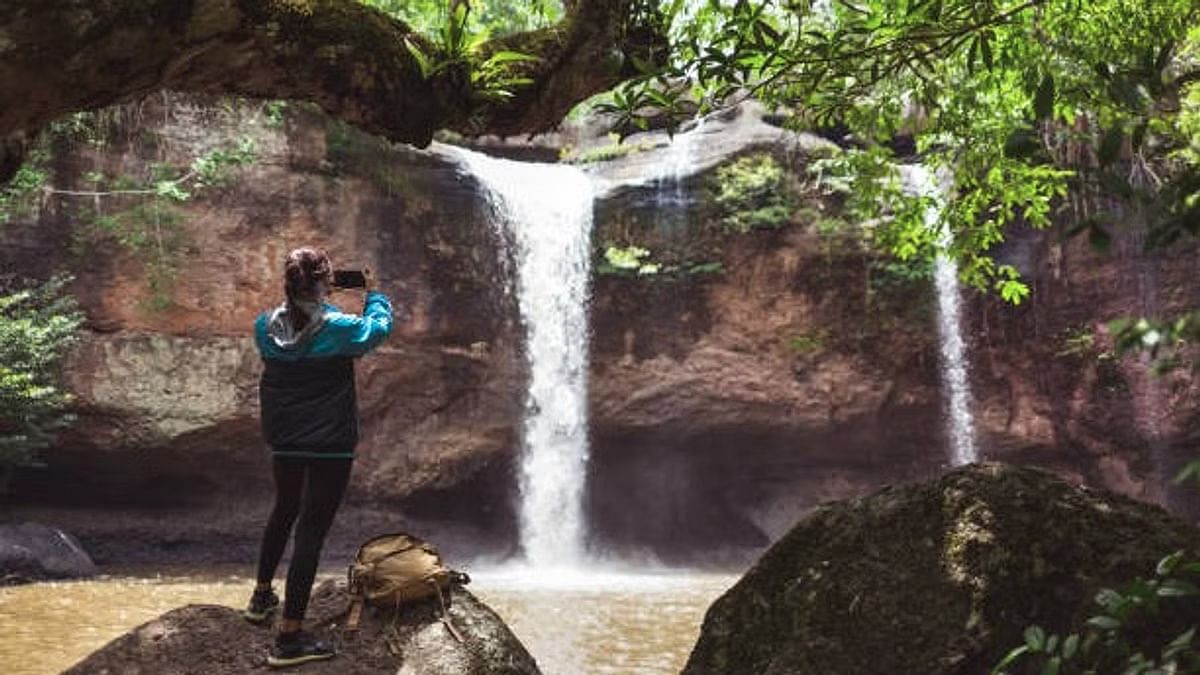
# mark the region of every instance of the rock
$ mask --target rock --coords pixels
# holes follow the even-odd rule
[[[95,575],[97,570],[92,560],[73,537],[59,529],[36,523],[0,524],[0,585],[41,580],[81,578]]]
[[[1022,642],[1021,633],[1031,623],[1062,634],[1096,612],[1092,597],[1101,587],[1119,587],[1140,576],[1153,575],[1157,560],[1179,549],[1200,554],[1200,531],[1168,515],[1161,509],[1110,493],[1077,487],[1043,471],[998,464],[980,464],[958,469],[933,482],[882,490],[872,496],[821,506],[766,552],[754,567],[708,610],[699,639],[684,670],[684,675],[917,673],[966,675],[987,672],[1009,649]],[[1199,610],[1193,599],[1189,608],[1193,621]]]
[[[379,673],[411,675],[536,675],[540,672],[531,656],[500,618],[468,591],[458,588],[451,591],[448,615],[465,640],[460,644],[439,620],[436,600],[408,606],[398,614],[388,611],[364,610],[358,632],[342,632],[340,626],[346,613],[348,598],[343,584],[327,581],[315,589],[308,612],[311,631],[338,644],[339,655],[332,660],[305,664],[304,674],[361,675]],[[274,633],[268,628],[250,625],[232,608],[210,605],[190,605],[169,612],[124,634],[65,672],[80,675],[178,675],[201,673],[212,675],[273,672],[264,661]]]
[[[259,429],[257,391],[261,363],[250,334],[256,315],[282,301],[281,264],[288,249],[306,243],[326,248],[337,266],[371,268],[396,303],[398,320],[390,341],[357,365],[361,440],[346,511],[385,503],[389,511],[414,496],[433,514],[469,502],[460,495],[505,492],[520,422],[522,369],[514,304],[501,268],[500,244],[476,185],[454,162],[363,134],[299,104],[287,106],[288,124],[269,123],[259,102],[214,107],[211,100],[168,94],[139,105],[137,119],[111,130],[99,159],[80,147],[63,147],[64,155],[102,163],[111,175],[139,175],[146,162],[174,162],[184,166],[208,151],[252,139],[258,155],[252,164],[231,173],[229,184],[178,205],[179,245],[166,288],[152,280],[152,256],[105,240],[89,245],[86,264],[59,245],[64,237],[85,236],[71,204],[31,211],[0,233],[0,267],[36,279],[64,269],[75,272],[73,290],[88,318],[81,339],[63,370],[63,381],[73,397],[77,423],[42,454],[45,466],[24,471],[12,481],[13,501],[21,519],[66,520],[102,561],[155,560],[153,547],[183,551],[207,545],[231,559],[245,556],[201,530],[228,510],[251,514],[267,510],[272,493],[268,454]],[[465,514],[507,547],[515,520],[507,498],[489,503],[490,512]],[[252,547],[264,516],[231,521],[224,534]],[[347,311],[360,311],[362,294],[338,292],[332,300]],[[74,178],[63,174],[53,180],[64,189]],[[160,508],[173,508],[176,518],[158,518]],[[153,158],[141,141],[153,137]]]
[[[100,563],[252,559],[273,491],[257,413],[258,356],[248,335],[255,314],[279,301],[279,260],[301,242],[326,246],[337,264],[371,266],[407,316],[384,347],[358,364],[362,440],[341,523],[332,534],[351,550],[377,527],[431,530],[457,554],[500,554],[516,546],[515,490],[527,369],[506,252],[476,183],[443,152],[416,151],[361,134],[302,105],[288,105],[285,124],[264,115],[262,105],[166,94],[132,106],[103,148],[63,142],[52,162],[55,188],[91,189],[86,168],[140,176],[164,160],[182,167],[217,146],[253,139],[259,157],[221,188],[177,205],[180,243],[168,305],[155,304],[152,257],[101,240],[82,257],[61,242],[91,237],[77,199],[54,198],[0,230],[0,267],[30,278],[71,270],[88,328],[63,373],[79,422],[42,455],[46,467],[24,471],[12,482],[14,519],[67,523]],[[754,557],[814,505],[936,475],[947,461],[932,285],[828,233],[840,213],[837,201],[816,188],[808,167],[830,147],[824,140],[779,129],[778,119],[752,103],[711,116],[692,134],[641,133],[626,140],[627,155],[580,166],[597,181],[593,243],[596,262],[610,245],[644,247],[656,262],[709,271],[645,276],[594,273],[590,311],[588,516],[594,545],[618,553],[651,551],[666,562],[713,562],[713,540],[740,550],[728,559]],[[1163,485],[1193,453],[1200,384],[1187,370],[1152,378],[1137,357],[1116,358],[1105,324],[1119,316],[1166,316],[1200,305],[1195,242],[1148,254],[1133,229],[1114,235],[1114,256],[1100,256],[1080,237],[1066,240],[1062,231],[1010,230],[996,254],[1026,274],[1034,295],[1018,308],[969,293],[965,311],[978,445],[989,459],[1045,466],[1075,479],[1188,511]],[[795,209],[780,228],[733,234],[721,226],[712,198],[716,169],[747,153],[770,153],[784,169]],[[540,157],[612,143],[591,126],[535,141]],[[488,151],[526,155],[524,143],[484,139]],[[354,310],[352,294],[337,300]]]

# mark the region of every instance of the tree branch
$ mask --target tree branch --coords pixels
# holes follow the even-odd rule
[[[425,146],[438,128],[507,134],[541,131],[554,125],[576,102],[616,84],[626,72],[629,51],[645,59],[666,40],[661,35],[639,44],[637,26],[631,26],[633,0],[580,0],[557,26],[506,37],[484,46],[484,53],[510,48],[539,57],[521,69],[535,83],[507,101],[483,101],[453,68],[427,80],[403,39],[430,44],[403,23],[352,0],[7,0],[0,9],[0,139],[40,127],[64,113],[103,107],[163,89],[203,93],[308,100],[345,121],[389,139]]]

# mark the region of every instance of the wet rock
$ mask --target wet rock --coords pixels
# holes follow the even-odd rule
[[[338,644],[338,656],[331,660],[306,664],[302,670],[308,674],[364,675],[378,673],[413,675],[536,675],[540,672],[532,657],[499,617],[466,589],[454,589],[450,595],[449,618],[464,640],[459,643],[438,617],[437,600],[413,605],[399,612],[366,610],[356,632],[342,631],[348,599],[343,585],[329,581],[315,589],[307,614],[313,632]],[[76,675],[180,675],[198,673],[217,675],[274,672],[266,664],[266,654],[274,635],[270,629],[250,625],[232,608],[209,605],[191,605],[170,611],[116,639],[65,672]]]
[[[40,580],[81,578],[95,575],[97,570],[90,557],[73,537],[59,529],[36,523],[0,525],[0,585],[23,583]]]
[[[882,491],[865,498],[827,504],[814,512],[771,548],[737,584],[708,609],[700,638],[684,670],[684,675],[917,673],[966,675],[985,672],[1017,643],[1025,627],[1033,623],[1062,634],[1096,612],[1092,597],[1101,587],[1124,585],[1136,577],[1152,575],[1158,559],[1179,549],[1200,554],[1200,531],[1159,509],[1110,493],[1077,487],[1043,471],[998,464],[981,464],[958,469],[935,481]],[[1200,610],[1193,598],[1185,609],[1194,620]]]

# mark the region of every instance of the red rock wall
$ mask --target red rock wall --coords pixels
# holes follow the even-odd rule
[[[231,183],[186,204],[186,245],[168,308],[152,312],[144,261],[109,243],[73,253],[66,244],[80,221],[64,200],[50,199],[38,215],[0,231],[0,256],[6,268],[34,276],[69,267],[88,317],[87,336],[64,374],[79,401],[80,423],[46,456],[48,468],[25,473],[9,503],[24,517],[52,521],[78,533],[100,561],[251,557],[270,497],[268,465],[256,422],[258,358],[248,334],[255,314],[279,301],[280,269],[285,252],[301,243],[325,246],[339,264],[371,266],[407,315],[386,347],[361,361],[358,373],[364,434],[347,507],[334,534],[348,548],[364,533],[409,526],[437,533],[450,550],[503,552],[514,544],[513,472],[524,393],[519,320],[504,284],[496,237],[472,181],[437,156],[382,144],[334,125],[306,108],[289,107],[282,127],[272,126],[254,103],[220,107],[179,99],[145,104],[138,120],[104,149],[66,148],[54,159],[62,188],[97,166],[130,171],[151,161],[186,162],[220,139],[254,138],[260,158]],[[766,132],[734,120],[713,145],[721,158],[765,147],[791,167],[800,206],[793,221],[780,230],[721,234],[704,195],[710,172],[689,179],[690,205],[664,215],[648,187],[617,190],[597,203],[595,246],[636,242],[659,254],[683,251],[695,262],[720,262],[722,273],[637,278],[597,274],[593,290],[589,512],[597,547],[709,562],[739,558],[787,530],[811,505],[940,472],[946,463],[931,286],[881,284],[870,256],[852,246],[835,246],[817,234],[816,219],[837,209],[802,180],[808,154],[786,143],[763,145]],[[1198,398],[1189,376],[1152,380],[1137,359],[1111,356],[1103,322],[1121,315],[1197,305],[1194,248],[1146,257],[1127,245],[1105,258],[1075,240],[1062,246],[1054,233],[1018,233],[1000,253],[1034,281],[1034,297],[1018,308],[970,294],[970,348],[981,448],[987,458],[1043,464],[1085,482],[1164,502],[1163,475],[1192,451]],[[636,153],[610,175],[651,167],[656,158]],[[1072,352],[1068,338],[1096,332],[1094,348]]]

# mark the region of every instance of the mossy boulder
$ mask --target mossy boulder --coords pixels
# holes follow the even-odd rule
[[[869,497],[827,504],[815,510],[765,553],[743,578],[711,606],[683,675],[760,673],[766,675],[916,673],[927,675],[984,673],[1021,639],[1022,631],[1032,623],[1063,634],[1098,612],[1092,598],[1101,587],[1120,587],[1137,577],[1153,576],[1156,562],[1176,550],[1200,553],[1200,531],[1156,507],[1106,492],[1075,486],[1043,471],[997,464],[979,464],[958,469],[932,482],[881,491]]]
[[[315,590],[307,613],[310,630],[338,645],[338,657],[305,665],[302,670],[307,675],[370,675],[540,675],[535,661],[496,613],[463,588],[452,588],[447,615],[464,640],[460,642],[441,621],[436,599],[407,606],[399,612],[364,610],[357,631],[342,630],[349,601],[344,584],[327,581]],[[187,674],[228,675],[273,672],[265,662],[273,631],[246,623],[236,609],[212,605],[190,605],[169,612],[121,636],[65,672],[80,675],[183,675]]]

